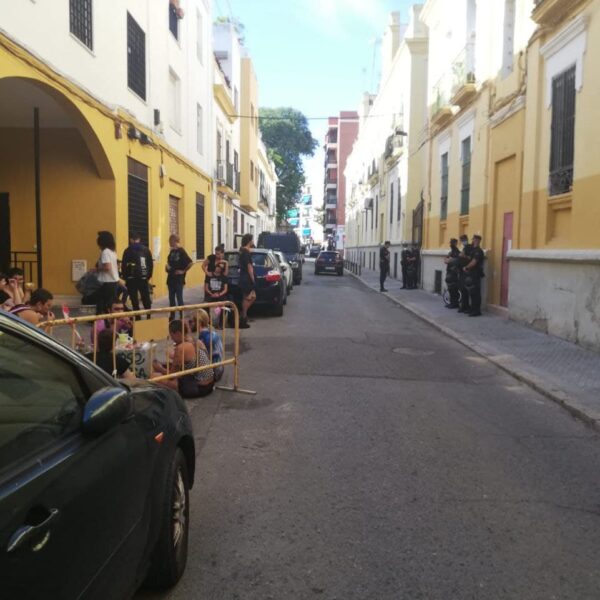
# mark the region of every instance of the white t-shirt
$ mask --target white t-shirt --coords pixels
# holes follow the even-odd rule
[[[119,281],[119,277],[117,259],[117,254],[113,251],[107,248],[102,251],[100,258],[101,265],[109,263],[111,268],[107,271],[101,270],[98,273],[98,281],[102,283],[111,283]]]

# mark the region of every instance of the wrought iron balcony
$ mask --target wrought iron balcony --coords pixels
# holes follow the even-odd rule
[[[229,163],[227,163],[226,170],[226,184],[232,191],[234,188],[234,168],[233,164]]]
[[[452,105],[450,97],[450,91],[452,87],[452,82],[449,74],[445,74],[435,85],[432,89],[432,97],[433,101],[430,107],[430,119],[433,126],[442,126],[453,116]]]
[[[451,105],[457,105],[462,108],[471,100],[476,93],[475,64],[475,43],[469,43],[462,50],[452,64],[452,86],[451,93],[452,97],[450,101]]]

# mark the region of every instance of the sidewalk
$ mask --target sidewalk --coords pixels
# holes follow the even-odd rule
[[[453,310],[446,309],[440,296],[421,290],[402,290],[400,281],[392,279],[386,279],[386,296],[420,318],[492,362],[504,370],[566,408],[571,413],[600,430],[600,354],[582,348],[564,340],[536,331],[516,322],[485,312],[483,316],[475,319],[470,318]],[[379,294],[379,272],[363,269],[360,277],[345,271]]]

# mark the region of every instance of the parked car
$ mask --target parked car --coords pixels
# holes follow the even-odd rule
[[[293,281],[294,285],[301,285],[302,279],[302,266],[304,261],[301,249],[301,244],[299,239],[295,232],[291,231],[285,232],[260,232],[257,242],[258,248],[263,248],[283,252],[293,271]]]
[[[274,254],[277,259],[287,284],[287,292],[288,296],[293,289],[293,274],[291,265],[288,262],[285,256],[282,252],[278,251],[274,251]]]
[[[321,251],[319,254],[315,262],[315,275],[318,275],[322,273],[335,273],[339,276],[344,275],[343,259],[340,253],[336,251]]]
[[[271,250],[265,249],[255,249],[251,250],[256,283],[256,300],[255,305],[265,305],[273,307],[274,316],[282,316],[287,299],[287,287],[284,275],[275,256]],[[228,287],[233,301],[240,307],[242,300],[242,294],[239,284],[239,252],[233,251],[226,251],[225,258],[229,264]]]
[[[96,599],[131,597],[143,581],[159,587],[174,586],[185,569],[188,549],[189,491],[193,483],[195,467],[194,434],[185,404],[176,392],[140,381],[125,385],[112,378],[81,355],[12,316],[0,314],[0,528],[2,597],[19,599],[58,598],[67,600],[79,598]]]
[[[317,244],[318,245],[312,245],[310,248],[309,253],[309,257],[314,258],[318,257],[318,256],[321,251],[321,246]]]

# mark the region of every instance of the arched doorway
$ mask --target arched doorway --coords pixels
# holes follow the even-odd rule
[[[115,229],[115,180],[113,170],[100,140],[91,125],[72,100],[56,88],[32,78],[20,77],[0,77],[0,240],[0,269],[16,266],[24,269],[27,280],[50,289],[56,295],[75,295],[71,261],[92,261],[95,254],[95,234],[100,229]]]

